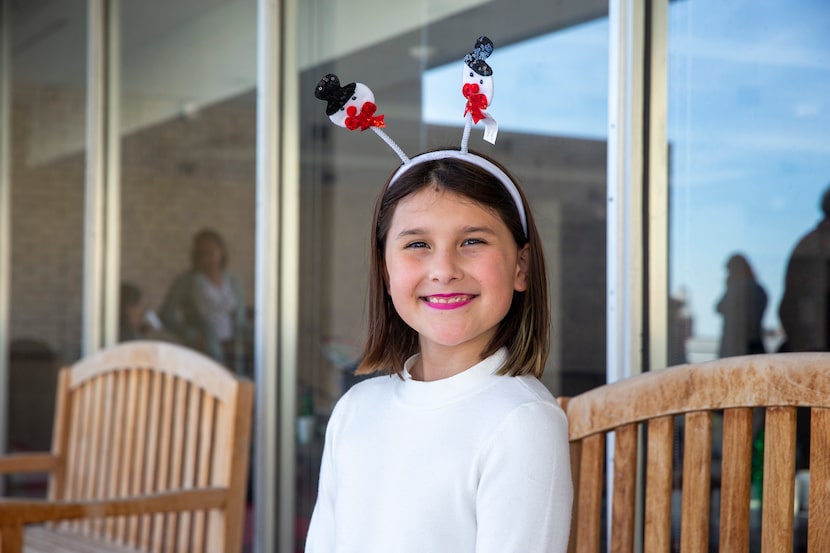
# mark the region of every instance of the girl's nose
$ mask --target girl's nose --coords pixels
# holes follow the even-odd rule
[[[437,251],[431,258],[431,263],[429,277],[432,280],[438,282],[448,282],[460,278],[461,274],[461,270],[457,256],[453,251]]]

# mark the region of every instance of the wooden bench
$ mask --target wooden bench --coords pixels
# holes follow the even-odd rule
[[[760,542],[763,552],[792,552],[794,536],[794,492],[797,407],[810,409],[809,500],[805,515],[808,552],[827,551],[830,546],[830,353],[791,353],[736,357],[654,371],[603,386],[563,401],[568,415],[575,494],[570,551],[598,553],[605,538],[612,552],[633,552],[640,542],[645,553],[671,552],[672,520],[679,521],[679,544],[681,553],[704,553],[710,550],[709,527],[714,523],[720,532],[712,546],[723,552],[748,552],[751,541]],[[751,476],[754,407],[765,415],[761,509],[751,501]],[[722,440],[714,440],[722,449],[719,483],[713,485],[713,417],[722,418]],[[612,492],[607,493],[605,467],[606,435],[614,433]],[[717,487],[720,506],[710,521],[710,496]],[[676,427],[682,422],[682,451],[675,444]],[[750,525],[751,509],[761,525]],[[672,479],[679,474],[683,482],[677,487]],[[606,533],[604,510],[610,530]],[[673,466],[678,457],[681,467]]]
[[[237,376],[200,353],[169,343],[139,341],[124,343],[85,358],[59,373],[52,453],[19,454],[0,457],[0,474],[44,472],[49,474],[48,500],[0,498],[0,553],[61,551],[236,552],[241,551],[248,474],[253,392],[252,381]]]

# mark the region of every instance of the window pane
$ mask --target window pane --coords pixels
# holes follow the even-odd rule
[[[209,355],[234,372],[253,377],[253,335],[255,247],[256,145],[256,47],[257,37],[256,0],[225,2],[147,2],[143,0],[121,0],[121,279],[119,341],[146,338],[173,341]],[[252,550],[253,524],[247,520],[243,536],[244,551]],[[247,513],[251,513],[253,468],[247,483]]]
[[[823,2],[766,2],[700,0],[670,3],[669,40],[670,244],[669,248],[671,324],[670,364],[765,352],[828,349],[830,223],[822,211],[830,213],[830,202],[822,200],[830,180],[830,113],[827,102],[830,92],[830,34],[830,13]],[[796,468],[806,469],[809,438],[808,412],[798,413]],[[751,501],[751,551],[760,551],[760,500]],[[763,433],[755,432],[753,462],[753,486],[762,472]],[[806,512],[799,512],[795,519],[795,551],[802,551],[806,538]],[[713,474],[719,474],[719,425],[715,422]],[[711,518],[710,542],[717,548],[717,517]],[[720,491],[713,490],[713,503]]]
[[[358,81],[373,91],[378,114],[385,115],[385,131],[409,156],[442,146],[457,148],[461,140],[464,105],[461,78],[462,60],[480,34],[489,35],[496,47],[488,61],[494,70],[495,95],[490,110],[500,127],[495,146],[483,142],[481,124],[472,129],[469,148],[491,154],[511,170],[527,194],[543,240],[549,276],[552,319],[551,353],[543,381],[557,395],[572,395],[605,381],[605,227],[608,43],[607,2],[571,2],[555,11],[541,1],[514,3],[498,0],[484,3],[468,1],[447,3],[413,2],[393,6],[379,1],[372,5],[372,16],[378,23],[361,32],[360,14],[338,14],[301,4],[301,120],[302,138],[301,179],[301,310],[298,443],[297,546],[301,550],[317,490],[318,469],[327,419],[336,400],[359,379],[352,373],[360,359],[365,338],[369,235],[375,196],[401,160],[373,132],[351,132],[333,125],[325,115],[326,105],[311,94],[323,74],[336,73],[343,84]],[[411,17],[402,17],[399,10],[411,10]]]
[[[785,273],[795,245],[810,230],[827,227],[819,204],[830,179],[830,111],[826,108],[830,86],[830,37],[825,33],[830,15],[820,2],[785,3],[721,2],[705,0],[670,4],[669,136],[671,151],[670,291],[690,316],[692,332],[686,343],[685,359],[696,361],[763,350],[776,352],[787,339],[795,349],[828,349],[826,337],[818,344],[801,345],[803,332],[826,327],[826,292],[807,301],[808,285],[800,286],[806,310],[796,307],[798,323],[793,323],[788,337],[779,314],[785,295]]]
[[[51,442],[57,372],[61,364],[75,361],[80,354],[83,274],[83,228],[85,145],[86,1],[68,0],[60,3],[37,3],[17,2],[12,4],[11,163],[11,252],[9,424],[9,446],[11,451],[49,451]],[[11,480],[11,493],[40,495],[45,492],[45,478],[25,476]]]
[[[175,3],[161,11],[148,9],[145,1],[122,2],[121,124],[122,128],[122,189],[121,340],[149,337],[175,341],[206,353],[237,372],[252,375],[252,335],[255,252],[256,0],[228,3]]]

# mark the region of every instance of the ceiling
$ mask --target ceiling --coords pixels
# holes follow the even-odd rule
[[[299,0],[297,4],[299,65],[304,75],[317,75],[322,69],[335,67],[345,74],[361,75],[371,63],[374,89],[396,91],[419,87],[418,78],[424,68],[456,60],[469,48],[469,38],[485,29],[501,46],[608,14],[607,0],[423,0],[402,3],[373,0]],[[236,97],[255,102],[257,51],[257,0],[121,0],[118,31],[120,48],[121,126],[126,134],[170,119],[196,116],[202,108]],[[11,0],[12,71],[15,82],[72,89],[83,100],[86,81],[88,23],[87,0]],[[82,114],[66,110],[41,113],[51,124],[67,129],[61,143],[40,142],[37,149],[45,160],[81,148],[84,144]]]

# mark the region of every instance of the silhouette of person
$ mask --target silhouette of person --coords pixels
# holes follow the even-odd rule
[[[758,283],[750,264],[744,255],[736,254],[730,257],[726,265],[728,272],[725,293],[715,308],[723,317],[723,326],[719,351],[719,357],[725,357],[765,352],[762,330],[762,320],[767,304],[767,294],[763,287]]]
[[[778,351],[830,351],[830,187],[827,187],[821,199],[820,206],[824,216],[815,228],[801,238],[793,249],[786,268],[784,293],[778,312],[786,339]]]
[[[778,315],[785,334],[785,340],[779,348],[779,352],[818,351],[830,351],[830,185],[821,196],[820,206],[823,216],[816,227],[799,239],[792,251],[786,267],[784,294],[779,306]],[[796,469],[809,468],[810,421],[810,409],[799,408],[797,415]]]
[[[120,288],[119,331],[119,341],[124,341],[140,339],[146,335],[148,330],[148,325],[146,321],[146,306],[144,305],[142,292],[140,288],[132,283],[122,282]]]
[[[163,331],[163,325],[157,314],[151,309],[147,307],[143,293],[140,287],[130,282],[122,282],[120,286],[119,333],[119,341],[124,341],[146,339],[171,339]]]
[[[686,341],[693,335],[693,322],[686,299],[685,291],[681,291],[679,295],[669,297],[669,314],[668,319],[669,323],[668,334],[668,366],[672,366],[687,363],[688,361],[686,349]]]
[[[227,271],[228,253],[224,240],[219,233],[211,229],[205,229],[194,235],[191,253],[192,267],[177,277],[167,294],[160,311],[160,316],[166,328],[178,335],[184,344],[204,352],[237,372],[242,372],[244,327],[245,323],[245,302],[241,281]]]

